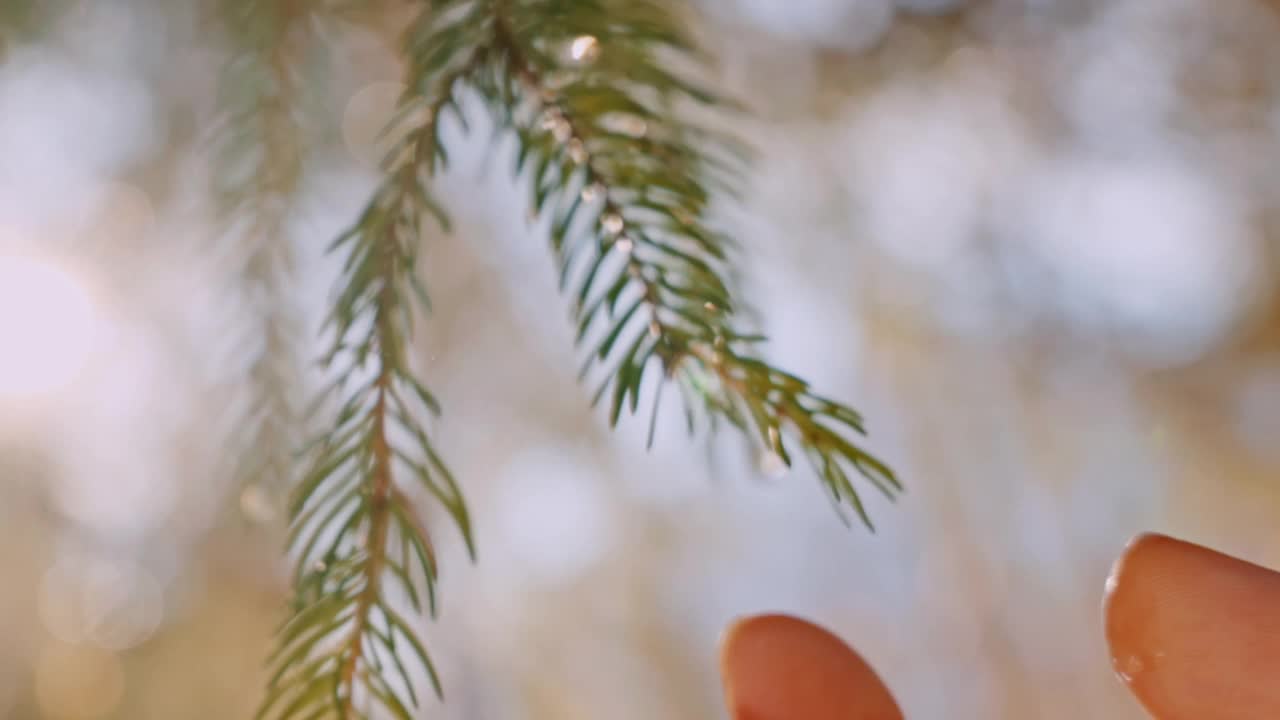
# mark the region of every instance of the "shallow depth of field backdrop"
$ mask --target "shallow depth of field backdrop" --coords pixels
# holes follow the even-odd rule
[[[1100,633],[1100,596],[1110,561],[1134,532],[1155,528],[1280,567],[1280,4],[1250,0],[703,0],[701,37],[720,58],[724,81],[755,110],[738,127],[762,152],[747,199],[722,213],[753,259],[742,277],[777,360],[868,415],[871,447],[899,470],[909,490],[896,507],[871,497],[878,534],[842,525],[807,470],[780,475],[726,435],[717,444],[686,437],[673,402],[647,454],[643,417],[611,433],[578,384],[570,324],[541,229],[527,223],[524,189],[510,180],[510,144],[490,145],[483,120],[457,148],[440,190],[454,210],[455,235],[426,239],[425,268],[436,309],[417,332],[417,352],[447,411],[438,436],[473,506],[480,560],[473,566],[442,519],[442,613],[425,633],[440,663],[448,700],[422,717],[510,720],[721,718],[714,655],[720,629],[739,613],[791,611],[828,623],[876,664],[912,718],[1140,718],[1112,677]],[[254,348],[254,315],[232,278],[235,257],[211,221],[203,133],[213,110],[220,55],[199,27],[197,2],[94,0],[79,3],[0,0],[0,420],[0,718],[18,720],[247,718],[261,692],[263,659],[287,591],[275,497],[231,484],[225,423]],[[392,43],[405,7],[390,1],[384,25],[333,30],[320,125],[325,144],[310,162],[289,234],[298,249],[296,299],[312,321],[321,314],[333,268],[318,252],[355,215],[375,181],[373,139],[399,89]]]

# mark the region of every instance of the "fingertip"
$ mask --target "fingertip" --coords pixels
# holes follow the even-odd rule
[[[1130,584],[1127,579],[1136,572],[1141,576],[1144,571],[1137,569],[1154,556],[1159,556],[1173,546],[1181,542],[1163,534],[1147,532],[1131,538],[1126,544],[1112,566],[1105,583],[1103,598],[1103,614],[1108,623],[1115,612],[1116,602],[1124,603],[1130,596],[1124,594],[1117,596],[1117,590],[1123,587],[1128,588]]]
[[[726,702],[734,720],[900,720],[902,715],[890,692],[871,667],[853,649],[827,630],[806,620],[782,614],[767,614],[739,618],[731,622],[722,636],[720,662]]]
[[[1262,717],[1280,717],[1280,689],[1272,680],[1280,670],[1280,574],[1211,549],[1164,535],[1145,533],[1130,541],[1114,565],[1107,581],[1103,604],[1105,632],[1114,670],[1148,711],[1161,720],[1231,720]]]

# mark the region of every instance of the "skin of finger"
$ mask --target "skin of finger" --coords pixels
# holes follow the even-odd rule
[[[796,617],[774,614],[749,617],[735,622],[727,631],[721,641],[720,661],[726,701],[733,720],[902,720],[902,714],[891,693],[868,663],[840,639],[820,626]]]
[[[1213,550],[1162,535],[1146,534],[1134,539],[1117,562],[1108,581],[1104,609],[1105,631],[1115,671],[1156,720],[1239,720],[1280,717],[1280,574]]]

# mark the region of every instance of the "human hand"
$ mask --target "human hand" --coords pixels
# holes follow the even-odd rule
[[[1195,545],[1161,535],[1143,534],[1129,543],[1107,579],[1103,605],[1104,630],[1114,671],[1155,720],[1260,720],[1280,718],[1280,573]],[[798,618],[781,615],[757,615],[733,623],[722,640],[720,663],[727,705],[733,720],[902,720],[903,715],[887,686],[854,650],[823,628]]]

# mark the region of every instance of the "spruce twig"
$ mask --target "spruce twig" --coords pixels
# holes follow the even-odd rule
[[[650,0],[500,3],[494,38],[502,58],[498,91],[489,96],[505,113],[521,144],[517,172],[528,169],[536,212],[552,214],[552,246],[559,259],[561,286],[573,287],[580,342],[596,329],[603,335],[588,356],[583,372],[606,367],[595,401],[608,398],[610,425],[617,424],[624,407],[637,412],[646,368],[653,365],[684,391],[686,401],[755,435],[765,449],[790,466],[789,434],[821,478],[837,506],[848,504],[869,529],[873,525],[849,474],[858,474],[891,500],[902,488],[892,470],[853,440],[866,432],[860,414],[813,391],[806,382],[760,359],[762,336],[743,331],[735,316],[736,305],[725,281],[733,243],[707,221],[714,189],[732,194],[748,154],[734,138],[682,121],[678,111],[684,106],[722,107],[726,100],[672,70],[665,56],[697,61],[696,52],[667,5]],[[503,105],[509,96],[526,100],[518,111]]]
[[[333,428],[318,441],[310,469],[295,489],[290,509],[290,543],[296,559],[294,612],[282,629],[272,663],[275,671],[258,718],[322,717],[367,718],[374,705],[404,719],[418,703],[415,681],[403,663],[410,658],[427,673],[437,694],[442,691],[431,657],[410,623],[395,606],[399,592],[416,612],[425,612],[420,588],[426,589],[425,611],[434,616],[437,566],[432,542],[399,484],[414,479],[447,509],[473,552],[469,516],[457,485],[422,426],[421,416],[440,412],[436,398],[412,375],[406,351],[415,303],[427,300],[416,277],[417,249],[425,220],[433,218],[446,229],[449,221],[429,195],[429,178],[447,162],[438,133],[440,116],[456,107],[456,89],[483,57],[483,48],[455,43],[453,56],[430,72],[416,76],[402,104],[404,129],[389,158],[386,178],[353,227],[332,246],[346,258],[337,301],[326,326],[334,338],[325,360],[340,378],[332,392],[344,402]],[[430,42],[453,35],[457,28],[435,13],[425,14],[410,36]],[[348,393],[351,377],[373,377]]]
[[[416,301],[427,303],[414,269],[426,219],[448,229],[447,217],[429,192],[432,178],[449,158],[439,135],[440,119],[450,112],[467,125],[457,100],[464,85],[476,89],[518,144],[517,170],[531,181],[533,209],[551,220],[551,241],[564,289],[572,289],[579,342],[593,341],[582,373],[603,375],[595,402],[608,398],[610,425],[616,425],[625,407],[636,414],[646,375],[656,374],[654,412],[664,386],[675,383],[682,392],[691,432],[699,414],[736,425],[788,465],[796,448],[811,462],[838,509],[849,505],[869,528],[872,524],[851,476],[857,474],[891,499],[902,489],[893,472],[856,442],[865,431],[858,412],[814,392],[805,381],[760,359],[761,336],[745,330],[727,282],[734,242],[709,221],[714,196],[733,193],[751,155],[734,138],[697,125],[682,114],[687,107],[728,108],[733,105],[672,69],[674,62],[702,62],[670,7],[656,0],[438,0],[417,19],[406,40],[406,84],[383,181],[353,227],[333,245],[346,261],[328,326],[333,339],[324,361],[340,378],[327,394],[342,403],[333,426],[314,444],[309,467],[290,500],[290,546],[296,558],[294,603],[271,660],[274,671],[259,718],[368,718],[375,707],[407,720],[418,701],[409,661],[427,673],[438,695],[442,690],[426,647],[395,605],[400,600],[434,617],[437,562],[427,529],[410,505],[401,483],[415,480],[453,516],[474,556],[469,517],[462,495],[419,418],[439,413],[438,403],[410,370],[406,350]]]

